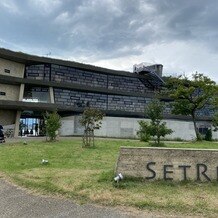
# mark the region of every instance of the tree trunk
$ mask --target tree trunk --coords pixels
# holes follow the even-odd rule
[[[157,136],[157,143],[159,146],[160,142],[160,136]]]
[[[192,116],[194,127],[195,132],[196,136],[196,140],[199,141],[201,140],[201,136],[198,130],[196,122],[195,114],[193,111]]]
[[[92,130],[84,130],[83,141],[84,146],[87,147],[94,146],[94,131]]]

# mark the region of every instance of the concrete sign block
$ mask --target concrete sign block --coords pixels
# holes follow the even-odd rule
[[[116,170],[116,174],[121,173],[125,177],[130,177],[143,178],[147,181],[161,180],[180,181],[188,180],[197,181],[204,181],[202,182],[211,181],[218,181],[218,149],[184,149],[162,148],[145,148],[121,147],[119,157],[117,163]]]

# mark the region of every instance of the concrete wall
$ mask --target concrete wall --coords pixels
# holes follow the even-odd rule
[[[212,135],[213,139],[218,139],[218,131],[214,132],[213,130]]]
[[[110,117],[104,117],[101,129],[97,130],[95,130],[95,135],[97,136],[106,137],[129,138],[137,138],[137,132],[139,128],[138,120],[142,120],[142,119],[132,118]],[[166,136],[167,139],[173,139],[180,138],[184,140],[191,140],[195,139],[195,133],[193,123],[190,121],[167,120],[164,120],[167,124],[167,126],[173,130],[173,134]],[[62,126],[60,131],[61,135],[82,135],[83,133],[83,129],[80,124],[79,122],[80,118],[80,116],[70,116],[72,117],[68,117],[62,118]],[[217,138],[218,140],[218,133],[213,133],[213,138]],[[201,125],[202,122],[199,122],[198,125]],[[149,121],[145,119],[143,119],[146,121]]]
[[[104,117],[102,124],[102,128],[98,130],[95,131],[95,134],[98,136],[110,137],[127,138],[136,138],[136,133],[139,127],[138,122],[135,121],[138,119],[132,118],[128,118],[110,117]]]
[[[4,84],[0,84],[0,92],[4,92],[7,94],[3,95],[0,95],[0,100],[8,100],[17,101],[19,100],[20,86],[12,85]]]
[[[0,57],[0,75],[3,75],[10,76],[23,78],[24,76],[24,64],[18,63],[4,59],[1,59]],[[10,72],[5,72],[5,70],[9,70],[11,72],[9,73]]]
[[[66,136],[75,135],[74,130],[74,116],[68,116],[70,117],[65,117],[61,119],[61,127],[59,131],[60,135],[62,136]]]
[[[167,137],[165,138],[170,139],[180,138],[186,140],[194,140],[196,137],[193,122],[189,121],[170,120],[169,120],[164,120],[164,122],[166,122],[168,128],[172,129],[173,131],[174,132],[170,135],[165,136]]]
[[[0,124],[4,126],[6,125],[10,125],[15,124],[16,112],[17,111],[9,110],[0,110]]]
[[[116,174],[121,173],[124,177],[127,176],[140,178],[144,178],[149,181],[161,179],[166,180],[175,180],[179,181],[186,180],[211,181],[214,180],[218,181],[218,150],[212,149],[208,150],[204,149],[199,150],[197,149],[183,149],[161,148],[137,148],[121,147],[119,156],[116,168]]]
[[[101,136],[111,137],[132,138],[137,138],[137,131],[139,130],[139,126],[138,122],[139,120],[150,121],[147,119],[127,118],[111,117],[110,117],[105,117],[103,121],[102,127],[100,130],[96,130],[96,135]],[[194,130],[193,123],[189,121],[168,120],[163,120],[168,124],[166,125],[174,131],[172,135],[169,135],[165,137],[169,139],[181,138],[187,140],[191,140],[195,138],[195,134]]]

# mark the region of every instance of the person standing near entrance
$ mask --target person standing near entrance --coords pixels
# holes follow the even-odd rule
[[[3,131],[3,127],[4,126],[0,125],[0,143],[6,142],[5,141],[5,139]]]
[[[38,124],[36,122],[35,127],[35,136],[38,136]]]

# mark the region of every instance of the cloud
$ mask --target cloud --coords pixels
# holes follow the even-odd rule
[[[12,14],[17,14],[19,13],[19,9],[13,0],[1,0],[0,3],[0,7],[2,10],[6,10],[8,12]]]
[[[3,0],[0,3],[1,14],[0,12],[1,27],[0,32],[1,37],[0,46],[35,54],[42,55],[51,52],[52,56],[99,65],[111,68],[132,70],[132,65],[143,61],[150,62],[158,62],[164,65],[165,73],[172,73],[186,71],[191,72],[196,70],[207,72],[215,79],[215,71],[218,67],[218,63],[214,60],[217,58],[218,36],[218,16],[217,11],[218,5],[218,1],[210,0],[191,0],[187,1],[175,0],[93,0],[25,0],[21,1]]]
[[[164,40],[162,41],[177,40],[175,41],[181,40],[183,41],[194,40],[197,42],[202,43],[211,48],[218,43],[217,33],[218,34],[217,28],[218,24],[216,21],[218,17],[217,11],[218,3],[217,1],[211,0],[206,1],[202,0],[181,1],[177,0],[173,1],[167,0],[159,1],[155,0],[152,5],[156,8],[157,22],[160,27],[160,31],[157,38]],[[211,40],[215,43],[213,43],[207,39]]]
[[[28,5],[31,9],[32,11],[36,10],[39,14],[46,16],[47,16],[51,13],[53,13],[62,5],[62,1],[60,0],[31,0],[27,1]]]

